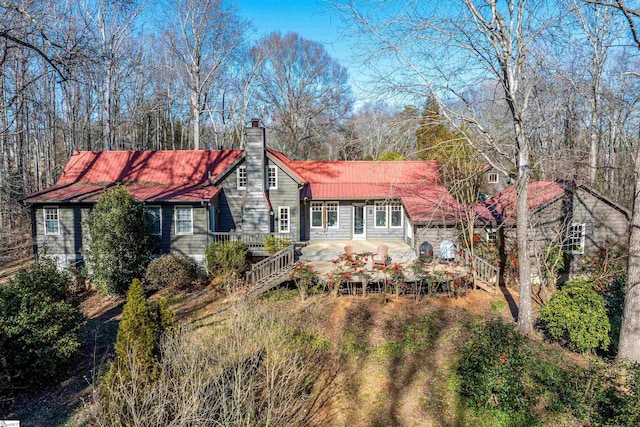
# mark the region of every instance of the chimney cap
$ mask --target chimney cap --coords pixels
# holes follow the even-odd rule
[[[259,121],[261,121],[257,118],[252,118],[251,121],[251,127],[255,128],[259,127]]]

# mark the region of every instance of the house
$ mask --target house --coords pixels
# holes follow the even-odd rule
[[[533,258],[536,254],[543,254],[546,247],[551,244],[559,245],[565,255],[565,273],[571,276],[583,272],[583,263],[580,262],[583,257],[591,257],[607,249],[614,242],[626,245],[631,214],[626,208],[614,202],[588,186],[569,181],[530,181],[528,192],[528,204],[530,216],[529,242]],[[476,206],[479,226],[483,226],[488,240],[495,240],[498,234],[502,235],[507,249],[515,245],[515,228],[517,215],[516,204],[517,196],[515,186],[511,186]],[[542,260],[532,259],[532,266],[538,266]],[[539,273],[535,267],[533,274]]]
[[[481,171],[484,181],[482,188],[482,195],[487,198],[497,194],[504,190],[508,187],[513,184],[513,180],[508,176],[489,164],[485,164],[482,168]]]
[[[153,218],[162,253],[181,252],[201,262],[208,244],[214,240],[234,238],[252,243],[257,253],[267,235],[287,237],[294,242],[329,240],[343,241],[372,239],[403,242],[414,252],[423,240],[429,240],[436,245],[445,240],[455,241],[458,204],[442,185],[436,161],[381,162],[365,161],[296,161],[266,146],[265,131],[254,119],[246,131],[246,150],[125,151],[79,152],[73,153],[56,185],[27,196],[23,201],[31,207],[35,256],[51,256],[62,266],[80,262],[89,246],[83,221],[104,190],[119,184],[127,187],[136,199],[144,202]]]

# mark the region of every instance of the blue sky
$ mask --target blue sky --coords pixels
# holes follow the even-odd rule
[[[357,79],[353,62],[351,47],[348,40],[344,40],[340,32],[344,25],[337,11],[333,10],[327,3],[321,0],[235,0],[234,3],[237,8],[238,15],[252,21],[255,32],[250,39],[255,40],[273,31],[279,31],[284,34],[290,31],[296,32],[305,38],[322,43],[329,54],[331,56],[348,69],[354,94],[357,98],[362,96],[354,85],[354,78]]]

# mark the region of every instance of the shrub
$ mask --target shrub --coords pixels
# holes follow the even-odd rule
[[[265,251],[271,254],[278,252],[286,248],[291,245],[291,239],[282,237],[276,237],[271,235],[266,237],[264,245]]]
[[[213,276],[217,276],[223,273],[229,273],[241,277],[248,268],[248,246],[241,242],[213,242],[208,247],[206,253],[206,267],[209,274]]]
[[[582,353],[592,351],[599,348],[605,350],[609,347],[610,340],[609,336],[610,326],[603,298],[594,291],[592,282],[577,280],[566,283],[562,289],[555,293],[550,300],[540,311],[539,319],[545,326],[546,330],[551,337],[566,344],[571,350]]]
[[[152,221],[143,204],[133,199],[129,191],[124,187],[118,186],[104,192],[88,216],[86,222],[91,243],[87,258],[89,267],[93,277],[93,282],[104,292],[110,294],[124,294],[132,280],[137,277],[142,277],[147,266],[156,250],[157,238],[152,235],[153,229]]]
[[[290,274],[290,278],[294,280],[299,291],[302,302],[306,299],[307,293],[310,287],[316,279],[317,277],[316,273],[313,269],[310,264],[306,263],[298,262],[293,268]]]
[[[198,280],[198,266],[192,258],[182,254],[165,254],[159,258],[152,260],[148,266],[145,275],[145,288],[155,290],[167,288],[175,289],[180,289],[188,287]]]
[[[155,379],[144,378],[127,383],[120,377],[94,391],[94,404],[88,408],[90,420],[87,424],[118,427],[136,425],[163,426],[215,425],[222,426],[298,426],[319,424],[315,417],[323,401],[322,387],[314,387],[327,357],[322,357],[331,344],[319,337],[294,335],[283,333],[288,327],[288,319],[279,320],[272,313],[260,318],[249,306],[234,307],[225,317],[226,321],[209,328],[177,328],[163,338],[160,347],[160,361]],[[141,371],[131,362],[131,372],[137,374]]]
[[[71,303],[66,277],[58,272],[52,263],[39,263],[21,271],[4,286],[0,286],[0,377],[15,379],[14,385],[27,386],[39,386],[61,374],[69,367],[79,353],[80,345],[80,333],[83,320],[82,314],[76,305]]]
[[[475,407],[495,408],[508,411],[519,412],[527,410],[531,402],[531,390],[527,388],[525,374],[527,359],[527,351],[523,343],[523,337],[516,332],[512,324],[506,323],[499,318],[485,323],[483,322],[472,325],[470,333],[471,338],[464,347],[458,364],[457,371],[461,378],[460,394],[469,399]]]

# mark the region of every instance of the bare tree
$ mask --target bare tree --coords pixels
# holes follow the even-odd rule
[[[190,100],[193,145],[194,149],[200,149],[201,145],[200,138],[201,116],[211,101],[207,99],[210,89],[216,80],[220,79],[239,47],[244,43],[243,30],[249,25],[239,18],[232,7],[222,0],[168,0],[169,11],[163,24],[169,26],[165,32],[165,39],[170,50],[175,57],[181,69],[179,74]]]
[[[352,104],[346,69],[329,56],[321,44],[304,38],[295,33],[289,33],[283,36],[279,33],[273,33],[260,40],[251,53],[252,57],[264,62],[258,75],[256,97],[262,104],[262,108],[276,134],[281,149],[294,157],[299,158],[308,156],[314,144],[321,144],[340,124],[349,114]],[[326,157],[331,158],[336,156],[328,146]]]
[[[517,232],[520,302],[518,321],[520,331],[527,335],[533,328],[530,265],[527,231],[529,227],[528,206],[528,185],[530,173],[530,146],[527,116],[531,91],[531,76],[526,73],[526,59],[532,43],[552,21],[540,2],[529,0],[511,0],[499,5],[497,0],[478,1],[461,0],[457,2],[401,5],[393,4],[384,11],[370,4],[359,8],[352,2],[335,5],[361,28],[368,38],[373,38],[378,54],[397,59],[399,65],[395,72],[389,72],[387,67],[376,75],[397,93],[425,97],[434,95],[443,115],[454,123],[464,121],[473,133],[473,138],[467,138],[467,142],[476,146],[481,156],[499,170],[508,173],[501,160],[506,160],[517,166]],[[504,124],[509,127],[507,143],[502,143],[474,113],[477,104],[487,101],[474,98],[473,87],[492,81],[499,88],[500,100],[505,105],[509,120]]]
[[[628,247],[627,278],[625,301],[618,348],[618,358],[640,362],[640,145],[636,140],[636,147],[634,171],[635,180],[632,217],[630,227]],[[586,0],[590,3],[613,8],[621,12],[628,24],[632,40],[640,50],[640,35],[638,27],[640,20],[640,7],[628,7],[624,0],[608,1]],[[640,78],[640,73],[633,70],[628,70],[629,74]]]

